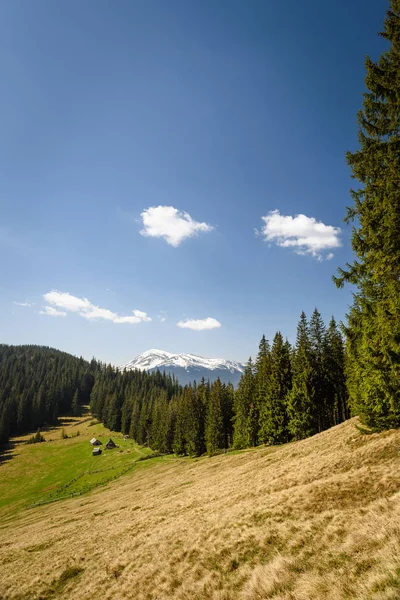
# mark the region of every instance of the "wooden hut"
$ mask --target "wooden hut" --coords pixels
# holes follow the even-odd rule
[[[92,455],[95,456],[97,456],[101,454],[102,452],[101,448],[99,447],[94,447],[92,451]]]
[[[110,438],[108,442],[106,443],[105,447],[108,449],[112,449],[117,447],[113,440]]]
[[[96,438],[95,437],[90,440],[90,444],[93,446],[98,446],[102,445],[102,442]]]

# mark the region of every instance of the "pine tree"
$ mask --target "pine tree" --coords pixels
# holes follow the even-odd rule
[[[243,374],[239,382],[238,387],[235,393],[234,408],[234,422],[233,445],[236,448],[245,448],[251,446],[252,440],[250,425],[253,425],[252,416],[252,405],[255,401],[253,364],[250,357]]]
[[[233,440],[233,420],[234,414],[233,410],[235,393],[234,388],[232,383],[228,383],[226,386],[224,383],[223,390],[222,412],[223,418],[223,447],[228,448],[232,446]]]
[[[176,416],[174,432],[173,446],[173,450],[176,455],[182,455],[186,454],[186,425],[185,421],[184,400],[183,394],[180,394],[176,402]]]
[[[264,334],[259,345],[259,350],[255,364],[254,383],[254,400],[249,414],[249,418],[251,445],[256,446],[259,440],[264,443],[267,441],[268,436],[267,431],[270,425],[269,421],[270,417],[271,399],[271,351],[269,343]]]
[[[224,442],[223,417],[222,407],[223,403],[223,387],[219,378],[212,384],[210,393],[207,413],[206,418],[206,423],[205,434],[207,453],[211,455],[215,454],[219,449],[223,448]]]
[[[359,186],[350,192],[354,203],[348,210],[346,220],[357,222],[353,227],[352,246],[357,258],[345,270],[340,269],[335,281],[339,287],[348,281],[358,287],[348,318],[348,324],[346,329],[348,362],[348,386],[353,414],[358,414],[366,424],[376,428],[400,426],[400,172],[400,0],[391,0],[382,35],[390,47],[375,64],[368,56],[365,62],[367,74],[365,80],[368,91],[363,94],[363,107],[358,114],[360,148],[354,153],[347,152],[347,161],[353,172],[353,177],[359,181]]]
[[[330,423],[328,414],[329,412],[326,401],[327,399],[327,376],[325,368],[324,353],[324,348],[326,337],[325,325],[317,308],[315,308],[311,317],[309,327],[310,351],[312,374],[312,380],[311,384],[313,392],[313,398],[317,430],[320,432],[329,427]]]
[[[205,435],[203,409],[201,400],[197,395],[196,391],[189,385],[184,392],[184,405],[185,427],[185,446],[186,454],[191,455],[201,455],[205,449],[205,443],[204,439]]]
[[[80,416],[81,414],[81,407],[79,401],[79,393],[78,389],[76,389],[72,400],[72,414],[75,416]]]
[[[292,377],[291,373],[290,350],[290,344],[284,341],[281,333],[277,332],[274,338],[271,353],[271,368],[268,400],[261,415],[261,421],[260,440],[264,443],[282,443],[288,440],[289,435],[288,430],[287,401],[287,397],[290,390]]]
[[[345,353],[343,339],[334,317],[332,317],[326,332],[324,347],[324,360],[327,383],[327,390],[326,403],[330,421],[328,426],[336,425],[349,418],[345,371]]]
[[[312,384],[313,378],[313,373],[311,361],[311,346],[309,336],[309,330],[306,315],[302,312],[297,330],[296,346],[292,362],[293,377],[292,382],[292,388],[287,397],[288,421],[288,428],[294,439],[302,439],[314,434],[316,430],[315,408],[314,401]]]
[[[152,435],[153,443],[153,447],[161,452],[165,453],[170,450],[168,442],[169,426],[168,404],[167,391],[162,391],[159,396],[154,408],[154,413],[152,421],[152,426],[153,430]]]

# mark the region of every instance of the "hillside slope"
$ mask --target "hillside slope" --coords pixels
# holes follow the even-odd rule
[[[0,527],[0,596],[4,599],[72,598],[85,599],[101,594],[104,599],[250,600],[303,600],[394,599],[400,596],[400,430],[364,436],[355,427],[354,419],[306,440],[281,447],[263,448],[211,458],[189,459],[166,458],[143,469],[138,469],[88,495],[21,512]]]

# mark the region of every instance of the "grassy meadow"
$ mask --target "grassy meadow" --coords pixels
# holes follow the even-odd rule
[[[12,442],[10,450],[0,456],[0,523],[18,511],[33,505],[50,502],[87,491],[104,484],[133,468],[135,461],[152,453],[149,448],[140,448],[131,440],[124,440],[121,433],[111,432],[87,413],[81,417],[66,417],[61,420],[60,426],[43,432],[46,443],[29,444],[25,443],[32,434],[16,438]],[[101,456],[92,456],[92,448],[89,441],[94,436],[103,442]],[[104,450],[104,445],[111,436],[119,447],[112,450]],[[62,431],[69,437],[62,440]]]
[[[68,434],[79,428],[81,436],[60,440],[59,430],[45,433],[55,441],[31,446],[16,444],[13,458],[0,464],[0,597],[4,600],[34,600],[56,598],[83,600],[99,595],[104,599],[175,600],[394,600],[400,598],[400,430],[365,435],[357,427],[354,419],[306,440],[279,447],[263,447],[233,454],[187,459],[161,457],[139,462],[127,473],[83,495],[29,509],[25,506],[45,497],[74,476],[76,470],[90,471],[94,465],[109,465],[117,472],[150,450],[138,448],[131,440],[123,447],[121,438],[114,439],[122,448],[92,459],[88,441],[94,434],[105,442],[109,434],[98,425],[72,424],[65,429]]]

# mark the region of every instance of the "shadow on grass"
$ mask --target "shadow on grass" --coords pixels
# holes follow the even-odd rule
[[[16,445],[14,442],[9,442],[8,444],[1,446],[0,447],[0,467],[8,461],[17,456],[19,455],[13,452],[13,451]]]

